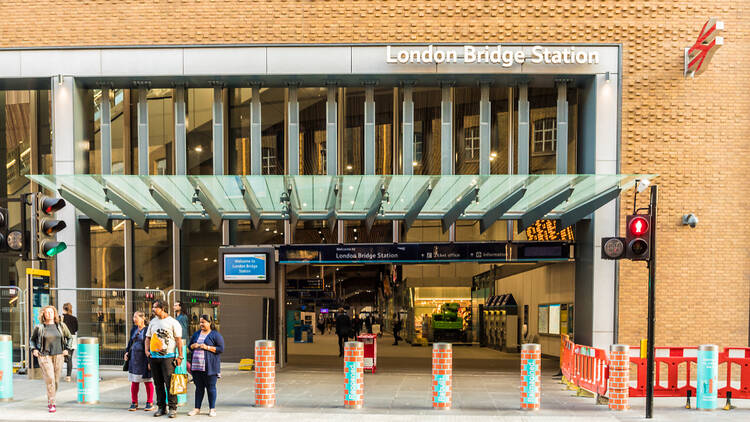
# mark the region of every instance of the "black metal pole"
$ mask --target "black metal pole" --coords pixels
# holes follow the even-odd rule
[[[650,187],[650,197],[649,212],[651,216],[651,230],[650,257],[648,263],[649,273],[648,296],[648,317],[647,350],[646,411],[646,419],[652,418],[653,412],[653,399],[655,356],[655,347],[654,343],[655,333],[655,280],[656,258],[656,230],[657,210],[658,186],[654,185]]]

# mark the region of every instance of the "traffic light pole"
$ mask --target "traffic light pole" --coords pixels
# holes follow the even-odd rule
[[[653,399],[655,359],[655,286],[656,264],[656,241],[658,186],[652,185],[650,189],[650,196],[649,213],[651,216],[651,230],[650,257],[648,263],[649,272],[648,297],[647,358],[646,402],[646,418],[652,418],[653,412]]]

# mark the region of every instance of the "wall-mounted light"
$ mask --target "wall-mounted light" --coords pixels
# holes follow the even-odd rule
[[[605,81],[608,82],[609,82],[611,78],[611,74],[608,70],[606,73],[605,71]]]
[[[63,85],[63,80],[64,82],[63,76],[62,74],[58,74],[57,79],[58,85],[61,86]]]

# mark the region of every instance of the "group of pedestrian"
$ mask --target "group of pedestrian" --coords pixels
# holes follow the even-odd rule
[[[170,383],[175,370],[186,357],[183,353],[183,337],[188,335],[188,321],[179,302],[174,306],[175,317],[170,316],[164,302],[157,300],[152,303],[153,318],[148,322],[143,312],[135,311],[132,318],[133,323],[125,351],[123,369],[128,371],[128,379],[131,384],[131,404],[128,411],[138,411],[138,398],[141,382],[146,388],[146,398],[145,411],[155,411],[154,416],[168,415],[171,419],[177,416],[177,396],[170,391]],[[66,380],[70,380],[75,340],[79,322],[73,315],[71,304],[67,303],[63,306],[64,314],[62,319],[54,306],[46,306],[40,311],[39,323],[33,329],[30,341],[32,353],[39,363],[46,386],[49,412],[56,412],[56,398],[63,362],[68,363]],[[220,355],[224,349],[224,339],[215,328],[212,317],[203,314],[199,319],[199,330],[192,334],[187,346],[189,362],[188,367],[195,385],[195,406],[187,416],[199,415],[204,397],[208,396],[209,416],[216,416],[217,379],[220,375]]]

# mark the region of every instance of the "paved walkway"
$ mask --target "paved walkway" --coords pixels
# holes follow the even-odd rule
[[[616,413],[609,411],[606,406],[596,405],[593,398],[576,397],[551,376],[555,371],[550,361],[543,371],[542,392],[542,410],[531,413],[519,411],[519,393],[518,356],[476,347],[457,348],[454,378],[454,408],[448,412],[431,410],[430,395],[429,348],[405,346],[392,347],[382,342],[378,374],[365,374],[365,408],[361,410],[343,409],[343,364],[337,357],[335,336],[316,337],[317,344],[290,344],[289,366],[277,373],[277,407],[273,409],[257,409],[253,407],[253,373],[234,370],[237,364],[226,364],[219,385],[218,416],[215,420],[231,421],[242,420],[306,421],[317,420],[351,422],[353,416],[357,421],[472,420],[515,421],[519,420],[560,421],[631,421],[644,419],[644,399],[631,400],[632,410]],[[75,403],[75,383],[62,383],[58,399],[58,412],[53,415],[47,413],[43,382],[16,376],[14,402],[0,403],[0,420],[25,421],[29,420],[134,422],[154,420],[149,411],[127,412],[130,393],[126,375],[114,367],[102,370],[101,403],[97,405],[80,405]],[[723,411],[705,412],[684,409],[684,399],[660,399],[656,400],[655,421],[750,420],[750,402],[736,401],[738,408],[730,412]],[[207,420],[205,415],[190,418],[185,414],[192,408],[193,398],[191,385],[187,406],[180,407],[178,420]],[[513,362],[517,365],[514,369],[502,369]],[[472,367],[492,363],[481,370]],[[464,360],[468,368],[458,369]]]

